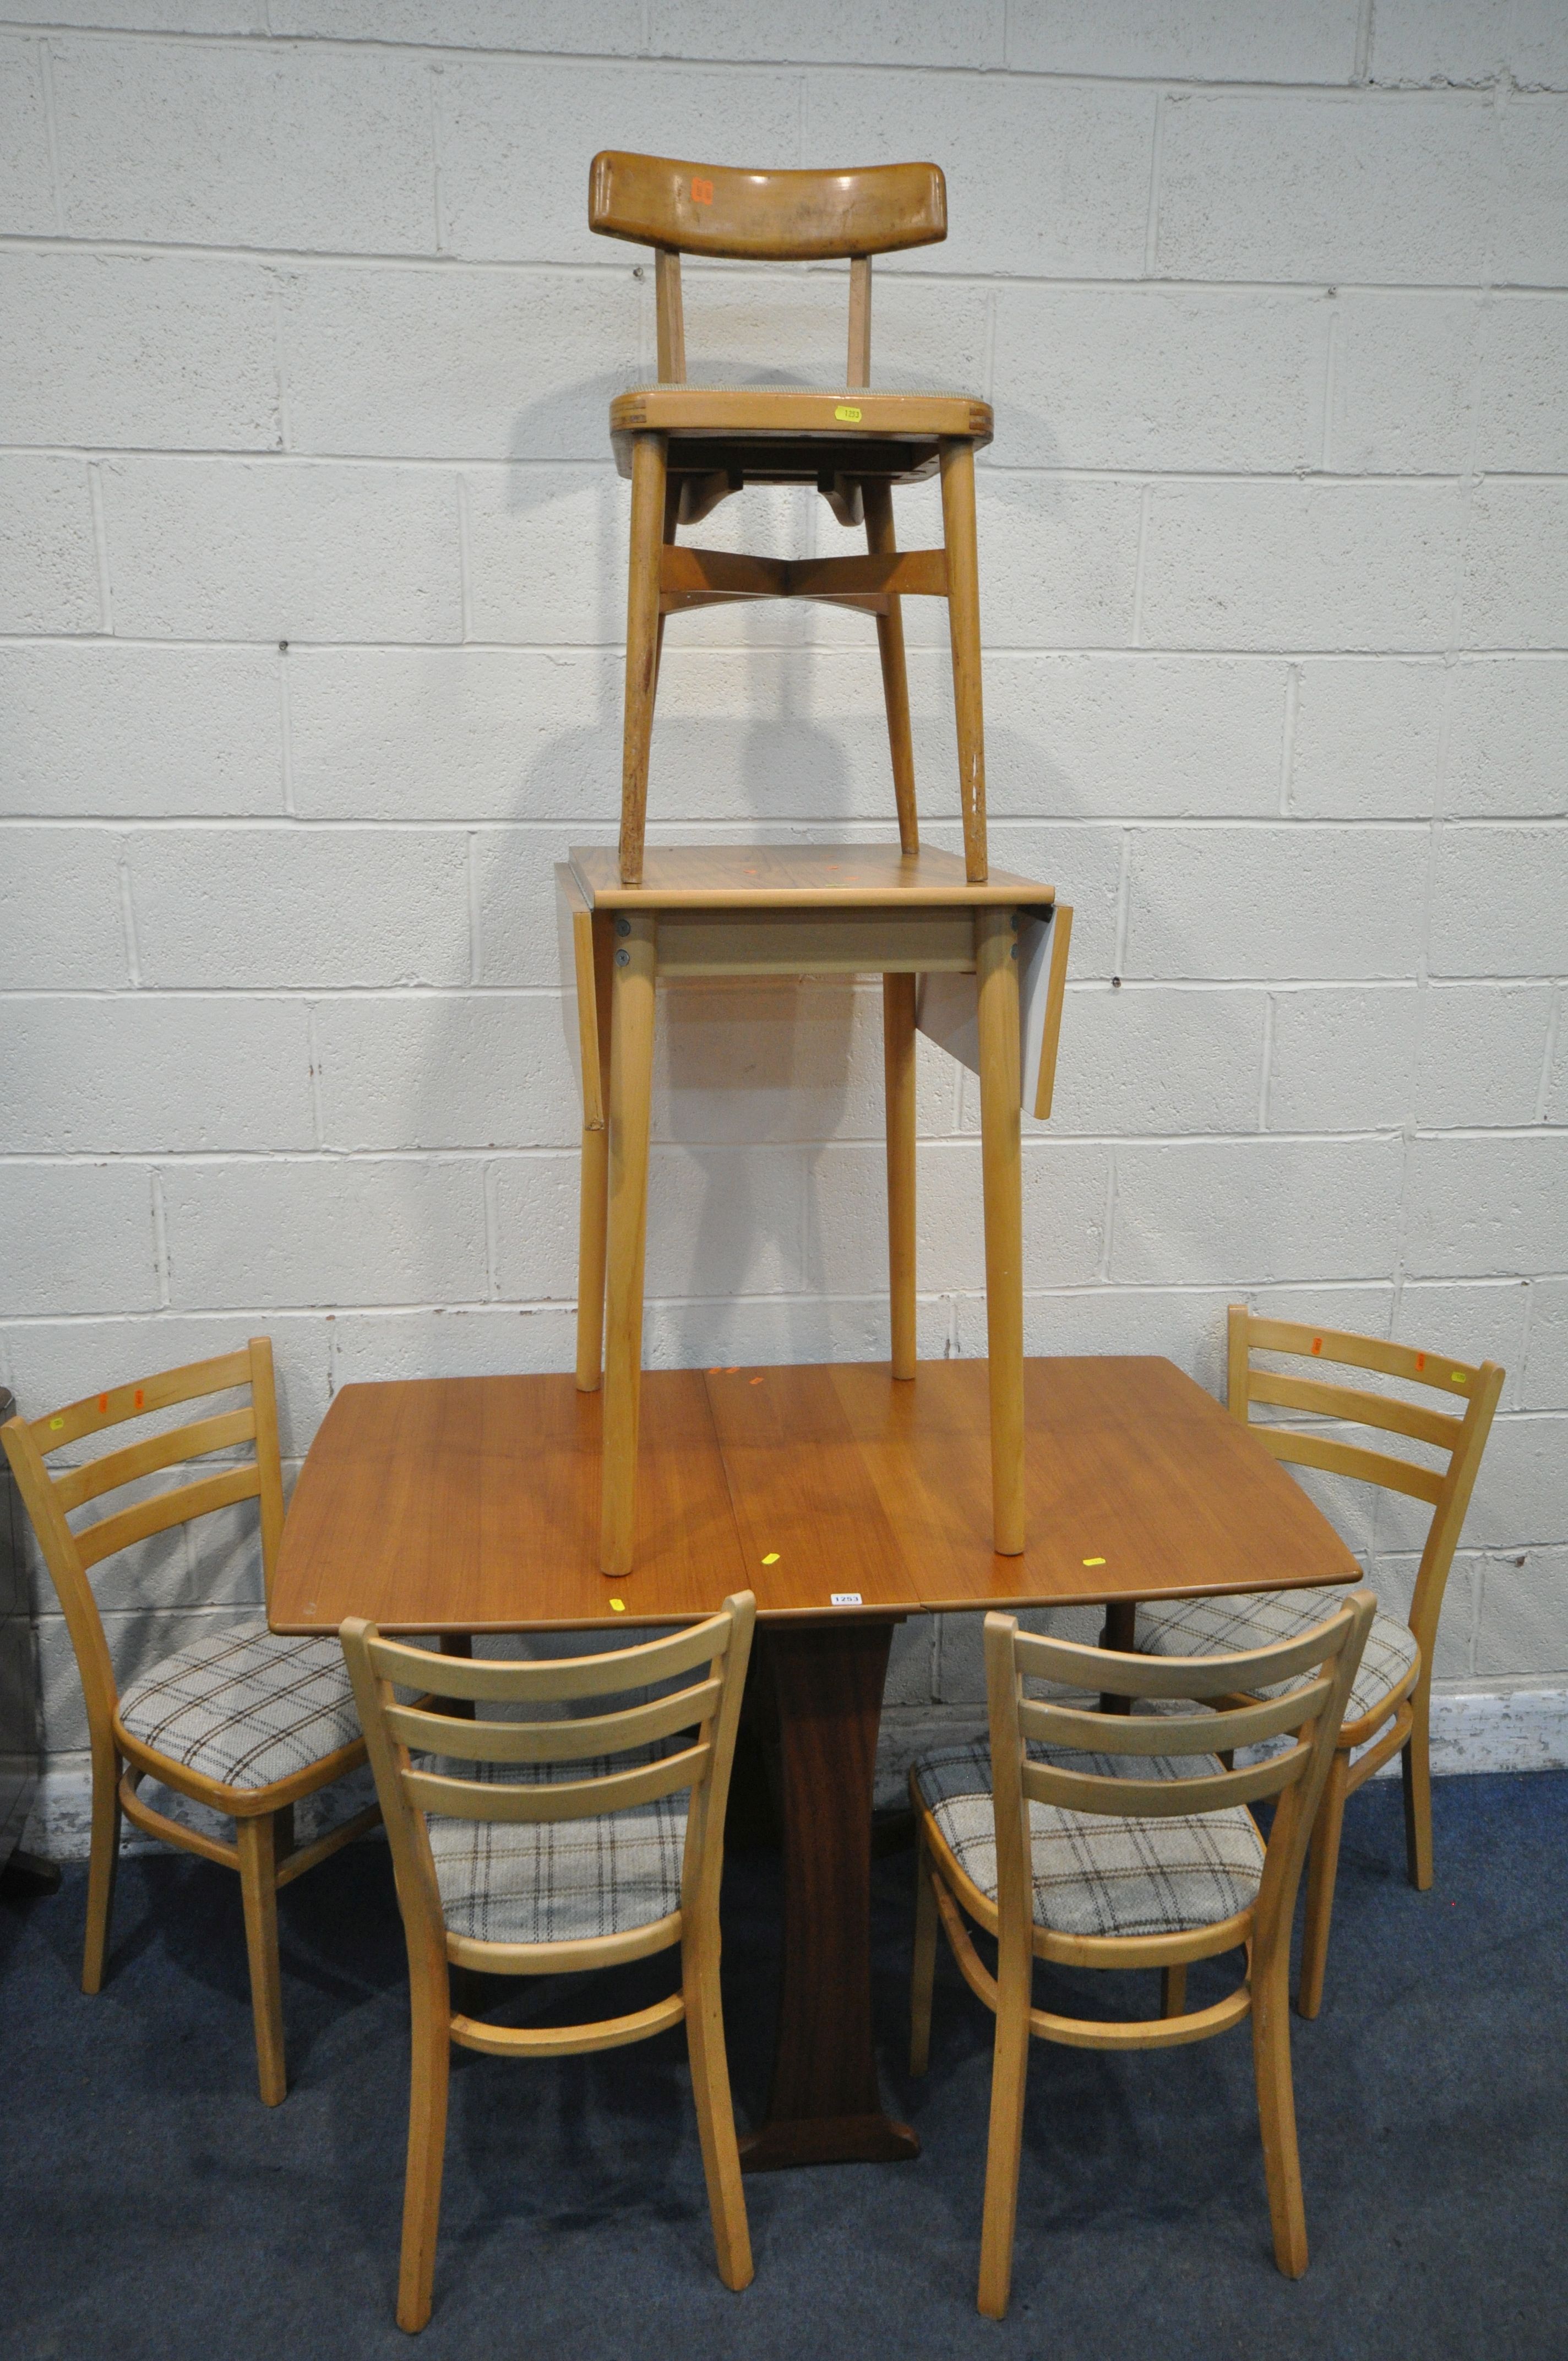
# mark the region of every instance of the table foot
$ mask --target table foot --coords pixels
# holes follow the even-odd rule
[[[740,2148],[742,2171],[756,2172],[844,2162],[890,2162],[912,2159],[920,2154],[920,2139],[911,2128],[881,2113],[864,2115],[771,2120],[759,2132],[740,2137]]]

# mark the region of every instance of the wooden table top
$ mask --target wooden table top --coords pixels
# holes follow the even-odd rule
[[[335,1398],[311,1449],[290,1507],[269,1613],[280,1632],[331,1631],[348,1614],[367,1615],[390,1631],[507,1631],[601,1627],[620,1619],[648,1625],[693,1619],[749,1587],[764,1618],[833,1616],[835,1595],[858,1594],[861,1610],[892,1613],[1109,1601],[1349,1581],[1361,1570],[1331,1526],[1257,1441],[1168,1360],[1118,1356],[1036,1358],[1025,1362],[1027,1549],[1014,1558],[992,1552],[987,1367],[981,1361],[923,1362],[913,1383],[894,1383],[886,1363],[646,1373],[642,1381],[637,1564],[631,1575],[609,1579],[598,1571],[600,1394],[579,1394],[570,1375],[449,1378],[347,1386]]]
[[[572,847],[569,859],[587,902],[597,908],[794,908],[1051,906],[1056,895],[1054,886],[992,868],[984,884],[969,884],[961,858],[934,848],[905,855],[896,843],[863,842],[808,845],[718,844],[645,847],[642,882],[635,886],[622,884],[614,847]]]

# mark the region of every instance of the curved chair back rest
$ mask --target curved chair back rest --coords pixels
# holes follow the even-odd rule
[[[690,1791],[682,1889],[683,1910],[717,1898],[729,1781],[755,1610],[753,1596],[729,1598],[717,1615],[667,1637],[612,1653],[556,1661],[433,1658],[428,1650],[385,1639],[364,1619],[346,1620],[339,1631],[372,1763],[412,1942],[415,1916],[444,1950],[441,1905],[424,1814],[470,1820],[547,1823],[598,1817]],[[674,1752],[630,1768],[542,1781],[464,1776],[422,1767],[417,1758],[486,1766],[585,1763],[645,1748],[680,1733],[686,1741]],[[396,1688],[424,1690],[434,1676],[445,1699],[510,1708],[611,1704],[611,1709],[533,1719],[472,1718],[396,1701]],[[698,1678],[663,1697],[613,1706],[613,1700],[693,1673]]]
[[[931,163],[906,163],[838,170],[751,170],[609,149],[595,156],[590,170],[589,225],[593,232],[673,251],[753,260],[817,260],[873,255],[943,241],[947,234],[945,180],[940,169]]]
[[[987,1615],[984,1636],[997,1832],[998,1905],[1003,1923],[1020,1911],[1032,1916],[1032,1859],[1027,1803],[1128,1818],[1185,1817],[1278,1796],[1255,1917],[1255,1940],[1288,1940],[1289,1919],[1313,1816],[1332,1760],[1349,1692],[1377,1607],[1373,1592],[1356,1590],[1322,1623],[1292,1641],[1244,1653],[1187,1659],[1124,1654],[1021,1631],[1011,1616]],[[1030,1676],[1134,1699],[1194,1701],[1205,1712],[1116,1716],[1025,1697],[1023,1684]],[[1198,1760],[1188,1776],[1112,1775],[1029,1758],[1031,1741],[1058,1752]],[[1213,1758],[1283,1736],[1294,1739],[1289,1747],[1244,1769],[1213,1768]],[[1255,1701],[1256,1694],[1286,1680],[1301,1683],[1285,1696]]]
[[[1430,1503],[1432,1510],[1409,1618],[1429,1675],[1445,1586],[1507,1371],[1491,1361],[1469,1366],[1445,1355],[1363,1335],[1255,1316],[1243,1304],[1229,1310],[1228,1407],[1274,1457],[1374,1484]],[[1254,1352],[1300,1356],[1311,1361],[1369,1370],[1446,1395],[1458,1410],[1444,1410],[1314,1376],[1283,1375],[1253,1367]],[[1447,1461],[1442,1467],[1343,1441],[1331,1433],[1249,1420],[1253,1403],[1281,1407],[1403,1436],[1435,1447]]]
[[[241,1350],[117,1386],[29,1422],[15,1417],[0,1433],[64,1613],[83,1685],[93,1747],[111,1742],[110,1727],[118,1695],[103,1625],[88,1576],[90,1568],[130,1544],[236,1501],[258,1499],[265,1583],[269,1597],[284,1517],[271,1340],[258,1336]],[[188,1401],[243,1388],[250,1393],[249,1403],[159,1433],[84,1462],[51,1470],[49,1458],[101,1432]],[[68,1516],[90,1500],[170,1467],[216,1451],[231,1452],[249,1443],[254,1455],[125,1507],[82,1528],[72,1529]]]
[[[685,382],[685,369],[679,258],[682,253],[753,260],[851,259],[848,387],[869,384],[871,256],[942,241],[947,234],[945,179],[935,164],[917,162],[838,170],[748,170],[621,151],[600,151],[590,169],[589,227],[598,234],[652,246],[657,257],[658,368],[661,382]]]

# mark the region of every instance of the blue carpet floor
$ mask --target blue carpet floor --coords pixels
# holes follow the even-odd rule
[[[1320,2361],[1563,2361],[1568,2345],[1568,1773],[1447,1779],[1436,1787],[1438,1886],[1421,1897],[1405,1885],[1398,1789],[1375,1783],[1350,1805],[1324,2013],[1294,2033],[1311,2265],[1294,2286],[1273,2268],[1245,2027],[1198,2047],[1124,2058],[1036,2045],[1031,2067],[1013,2308],[1000,2326],[974,2312],[991,2022],[943,1959],[930,2073],[916,2084],[903,2070],[912,1855],[894,1853],[876,1865],[877,1993],[886,2096],[923,2138],[916,2163],[777,2174],[747,2180],[757,2279],[735,2297],[715,2277],[682,2036],[595,2058],[528,2065],[463,2056],[456,2064],[433,2321],[414,2346],[392,2323],[407,2077],[401,1944],[385,1848],[356,1845],[287,1892],[281,1905],[291,2093],[277,2111],[256,2098],[236,1880],[199,1861],[166,1856],[123,1865],[110,1982],[91,2001],[77,1987],[85,1881],[74,1869],[58,1897],[0,1905],[0,2352],[19,2361],[335,2361],[418,2352],[423,2361],[816,2360],[818,2356],[1004,2361],[1242,2361],[1299,2352]],[[736,2099],[742,2119],[761,2109],[769,2055],[777,1923],[777,1857],[735,1853],[727,1868],[725,1980]],[[599,1980],[604,2014],[667,1988],[668,1967],[653,1961]],[[1153,1993],[1068,1979],[1057,1988],[1144,2014]],[[581,1988],[534,1987],[514,2012],[580,2014]]]

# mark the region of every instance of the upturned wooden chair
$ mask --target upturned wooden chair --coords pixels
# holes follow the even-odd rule
[[[992,409],[965,393],[880,393],[870,390],[872,257],[946,238],[946,181],[935,164],[911,163],[836,171],[755,171],[605,150],[591,165],[588,225],[597,233],[653,247],[656,257],[658,383],[626,391],[610,404],[610,431],[618,466],[632,485],[620,873],[623,885],[641,884],[650,741],[665,615],[732,598],[811,598],[873,613],[877,625],[902,851],[915,854],[919,845],[901,597],[937,595],[948,599],[966,876],[974,884],[987,880],[980,632],[973,479],[974,451],[992,441]],[[680,268],[682,253],[758,260],[850,260],[849,347],[844,387],[824,390],[700,388],[686,385]],[[791,561],[678,546],[677,526],[696,522],[747,482],[798,483],[817,489],[844,527],[865,526],[867,555]],[[892,490],[940,471],[944,522],[943,548],[899,552],[894,537]]]
[[[1288,2278],[1302,2275],[1308,2253],[1289,2054],[1288,1971],[1293,1906],[1312,1820],[1377,1601],[1362,1590],[1338,1595],[1327,1619],[1295,1638],[1248,1654],[1154,1661],[1023,1633],[1013,1616],[987,1615],[984,1638],[991,1741],[934,1752],[910,1773],[918,1838],[917,1911],[912,1994],[911,2070],[927,2066],[938,1922],[944,1928],[966,1982],[996,2015],[979,2297],[982,2314],[1003,2317],[1010,2290],[1029,2039],[1119,2050],[1171,2047],[1212,2037],[1250,2017],[1266,2185],[1277,2266]],[[1035,1959],[1082,1968],[1158,1968],[1162,1972],[1162,2014],[1130,2022],[1080,2018],[1032,2005]],[[1185,1989],[1188,1964],[1245,1946],[1245,1978],[1223,1999],[1189,2012]],[[1115,1717],[1024,1696],[1026,1677],[1154,1704],[1154,1711]],[[1292,1743],[1250,1769],[1224,1767],[1234,1750],[1287,1735]],[[1266,1845],[1246,1806],[1268,1795],[1278,1799]],[[994,1977],[977,1952],[966,1918],[996,1939]],[[1238,1691],[1290,1687],[1265,1702],[1237,1702]]]
[[[364,1619],[346,1620],[340,1631],[390,1841],[410,1961],[412,2058],[408,2157],[397,2322],[409,2332],[426,2325],[432,2306],[452,2043],[500,2057],[557,2057],[628,2045],[685,2022],[720,2278],[734,2290],[751,2283],[752,2265],[727,2066],[719,1990],[718,1898],[728,1788],[756,1605],[748,1592],[689,1630],[623,1651],[552,1662],[442,1659],[440,1681],[451,1715],[395,1702],[396,1686],[422,1686],[431,1669],[428,1652],[386,1640]],[[509,1976],[583,1972],[679,1945],[682,1988],[666,1999],[625,2015],[563,2027],[494,2026],[452,2004],[451,1969]],[[671,1696],[561,1719],[560,1709],[617,1697],[694,1672],[703,1676]],[[552,1719],[473,1719],[475,1704],[543,1709]]]
[[[367,1760],[340,1653],[330,1641],[276,1637],[262,1618],[247,1619],[170,1655],[120,1693],[88,1570],[130,1544],[238,1501],[258,1500],[263,1577],[269,1595],[284,1518],[271,1342],[258,1336],[245,1349],[104,1390],[34,1421],[13,1417],[0,1433],[70,1631],[86,1703],[93,1772],[93,1814],[82,1991],[95,1994],[104,1979],[122,1819],[171,1845],[237,1871],[241,1881],[261,2098],[277,2105],[287,2090],[276,1892],[376,1822],[379,1807],[364,1809],[306,1847],[294,1846],[293,1807]],[[249,1401],[56,1472],[45,1463],[84,1438],[188,1401],[244,1389]],[[118,1488],[214,1452],[232,1453],[248,1443],[254,1455],[72,1530],[70,1513]],[[226,1843],[178,1822],[141,1799],[138,1786],[146,1777],[235,1820],[235,1841]]]
[[[1432,1510],[1407,1620],[1378,1611],[1348,1702],[1313,1831],[1297,2007],[1309,2019],[1320,2010],[1345,1800],[1397,1753],[1402,1763],[1409,1880],[1419,1890],[1430,1890],[1433,1877],[1430,1763],[1430,1705],[1433,1655],[1446,1583],[1507,1371],[1488,1360],[1474,1367],[1445,1355],[1353,1334],[1254,1316],[1244,1304],[1229,1310],[1228,1407],[1276,1458],[1345,1476],[1431,1503]],[[1136,1642],[1139,1650],[1171,1656],[1224,1649],[1255,1649],[1292,1638],[1330,1609],[1334,1593],[1296,1590],[1201,1598],[1138,1608]],[[1459,1414],[1314,1377],[1272,1374],[1251,1366],[1255,1351],[1373,1370],[1441,1392],[1464,1406]],[[1434,1446],[1447,1463],[1440,1468],[1350,1443],[1330,1433],[1249,1420],[1255,1402],[1382,1430]]]

